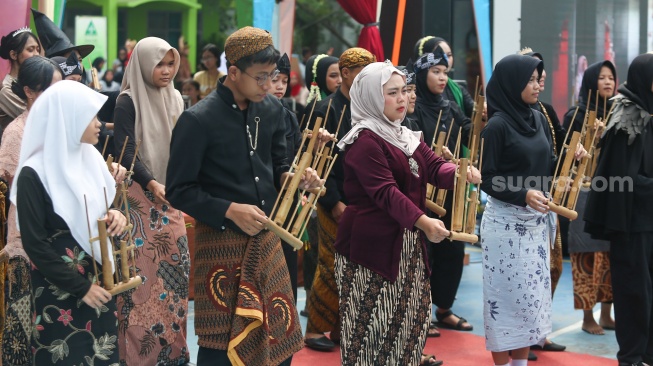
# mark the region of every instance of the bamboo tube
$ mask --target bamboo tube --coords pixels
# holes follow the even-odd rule
[[[567,153],[565,157],[564,162],[562,166],[560,175],[558,177],[557,182],[555,182],[555,190],[553,196],[553,201],[556,205],[560,205],[565,192],[568,181],[569,180],[568,175],[574,159],[574,153],[579,141],[580,137],[580,133],[576,131],[572,135],[572,137],[567,149]]]
[[[463,231],[463,221],[465,206],[465,198],[467,185],[466,182],[466,174],[468,166],[468,158],[461,158],[460,161],[457,177],[456,176],[457,183],[454,195],[454,199],[452,211],[452,223],[451,230],[458,232]]]

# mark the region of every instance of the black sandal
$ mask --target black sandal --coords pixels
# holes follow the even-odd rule
[[[427,332],[427,337],[431,337],[435,338],[436,337],[440,337],[441,335],[438,328],[435,324],[431,323],[430,322]]]
[[[438,321],[438,326],[442,328],[455,330],[462,331],[473,331],[473,326],[469,324],[469,327],[465,327],[462,325],[468,321],[466,319],[455,314],[450,310],[440,314],[436,310],[436,318]],[[458,317],[459,321],[454,325],[444,322],[444,318],[445,319],[452,315]]]
[[[422,353],[421,359],[420,366],[439,366],[445,363],[441,360],[437,360],[435,356],[436,355],[430,355]]]

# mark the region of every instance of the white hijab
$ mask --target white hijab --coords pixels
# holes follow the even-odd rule
[[[344,151],[347,145],[351,144],[355,141],[362,130],[367,129],[382,137],[385,141],[400,149],[406,156],[410,157],[420,144],[421,132],[414,132],[400,124],[405,116],[400,119],[391,122],[384,114],[385,99],[383,93],[383,87],[394,73],[400,75],[405,81],[405,75],[388,61],[369,64],[357,75],[350,90],[352,125],[351,131],[344,136],[338,144],[339,148]]]
[[[108,202],[112,202],[116,193],[115,182],[108,170],[103,158],[96,148],[89,144],[80,142],[82,135],[89,124],[108,98],[78,82],[65,80],[51,86],[36,100],[27,118],[15,180],[16,182],[24,166],[28,166],[35,170],[52,201],[55,213],[64,219],[77,243],[90,255],[94,253],[94,257],[101,265],[100,244],[95,240],[92,251],[90,246],[84,195],[88,204],[88,216],[91,222],[91,235],[95,238],[98,234],[96,220],[106,215],[105,196],[105,188]],[[16,204],[16,189],[11,189],[10,201]],[[16,205],[19,213],[21,208]]]

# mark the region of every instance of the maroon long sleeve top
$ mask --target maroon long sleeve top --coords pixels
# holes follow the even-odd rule
[[[340,221],[335,246],[337,252],[351,261],[364,266],[391,281],[396,280],[399,270],[400,255],[402,250],[404,229],[412,231],[417,220],[425,211],[426,184],[430,183],[440,188],[453,189],[456,166],[438,157],[422,141],[412,156],[419,166],[418,177],[411,173],[409,159],[402,151],[371,131],[365,130],[359,134],[358,139],[346,149],[344,159],[344,190],[349,203]],[[426,253],[425,241],[421,240],[422,250]],[[424,260],[428,269],[428,262],[425,255]]]

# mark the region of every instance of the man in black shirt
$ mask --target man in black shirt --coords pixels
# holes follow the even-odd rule
[[[267,31],[251,27],[245,27],[232,34],[225,43],[225,52],[228,63],[228,73],[215,91],[182,114],[173,132],[168,169],[166,196],[170,203],[196,219],[195,274],[195,327],[199,340],[198,365],[241,364],[289,365],[291,355],[302,347],[301,330],[279,238],[264,229],[282,183],[290,173],[286,155],[285,136],[286,129],[281,103],[268,93],[280,53],[274,49],[271,36]],[[309,188],[320,186],[321,182],[313,170],[307,169],[300,185]]]

